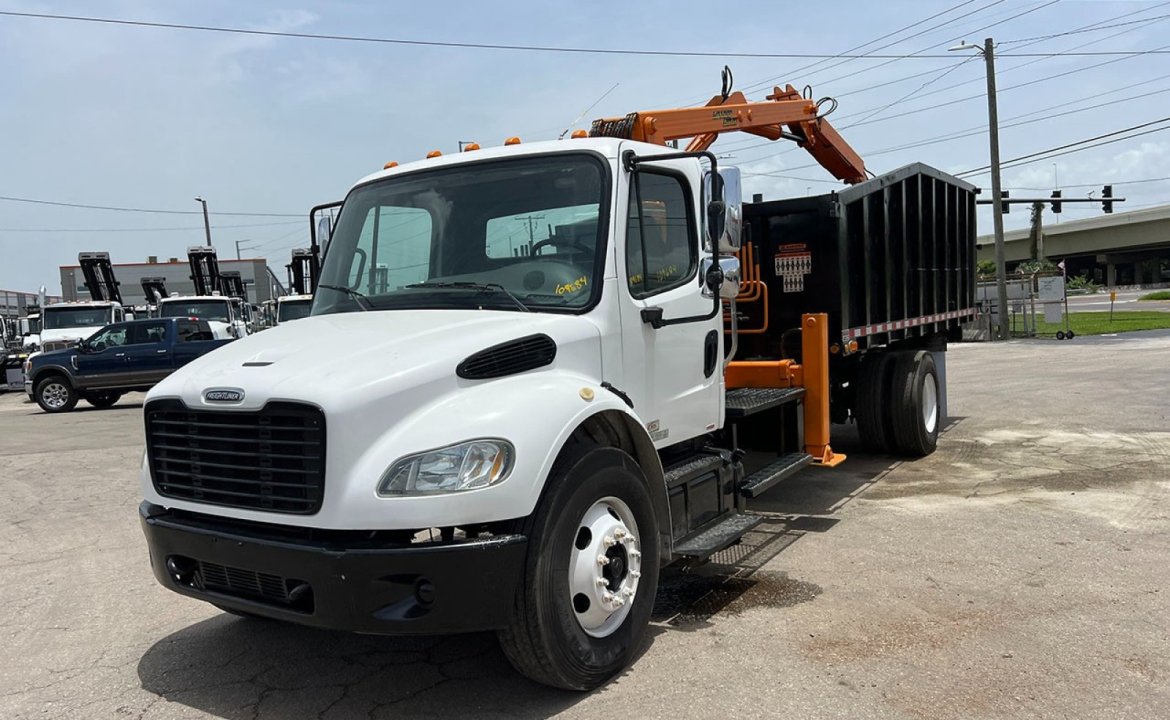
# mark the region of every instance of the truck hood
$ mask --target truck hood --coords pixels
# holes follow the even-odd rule
[[[401,410],[455,389],[462,381],[456,377],[455,367],[469,355],[492,346],[537,333],[546,334],[557,343],[557,356],[552,367],[601,378],[600,331],[592,321],[582,316],[485,310],[413,310],[409,311],[378,311],[312,316],[232,342],[192,362],[157,385],[147,398],[177,397],[190,407],[214,407],[222,409],[258,409],[271,400],[289,400],[313,403],[328,411],[352,409],[395,396]],[[244,391],[243,401],[228,404],[204,400],[203,391],[214,388]]]
[[[78,342],[87,338],[94,334],[104,326],[88,326],[65,328],[61,328],[43,329],[40,338],[40,343],[57,342],[65,341],[70,342]]]

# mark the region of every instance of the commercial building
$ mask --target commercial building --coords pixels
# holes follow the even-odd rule
[[[39,306],[39,292],[26,292],[0,289],[0,317],[13,318],[21,317]],[[61,302],[61,296],[46,295],[46,303]]]

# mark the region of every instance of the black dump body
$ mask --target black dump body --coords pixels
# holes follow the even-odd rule
[[[849,341],[856,341],[858,350],[896,343],[927,345],[933,338],[957,338],[960,326],[975,314],[976,212],[975,187],[923,164],[914,164],[829,195],[748,204],[744,205],[745,238],[767,292],[759,301],[741,303],[737,309],[741,331],[738,359],[792,357],[799,346],[795,332],[783,337],[787,330],[799,328],[802,313],[826,312],[830,320],[830,339],[838,358],[849,355]],[[764,324],[764,302],[767,306],[767,329],[759,333]]]

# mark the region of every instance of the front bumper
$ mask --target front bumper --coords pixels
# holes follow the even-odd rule
[[[433,634],[490,630],[505,627],[524,568],[527,538],[521,535],[495,536],[487,539],[444,542],[390,547],[346,546],[333,539],[293,539],[276,532],[266,537],[263,530],[216,524],[215,517],[174,513],[145,501],[138,508],[154,574],[165,588],[227,608],[310,626],[372,634]]]

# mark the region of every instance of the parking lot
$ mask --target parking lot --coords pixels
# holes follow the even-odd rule
[[[407,639],[347,635],[237,618],[160,588],[150,573],[137,517],[142,395],[130,395],[112,409],[48,416],[19,394],[0,395],[0,472],[4,493],[0,524],[2,635],[0,718],[217,718],[564,717],[1147,718],[1170,716],[1170,403],[1170,331],[1062,341],[953,346],[948,358],[951,424],[931,458],[907,463],[855,453],[837,470],[810,469],[765,495],[754,508],[771,516],[758,532],[699,571],[665,578],[648,647],[634,667],[594,694],[578,695],[538,686],[514,674],[490,635]],[[852,454],[854,441],[846,428],[834,447]]]

